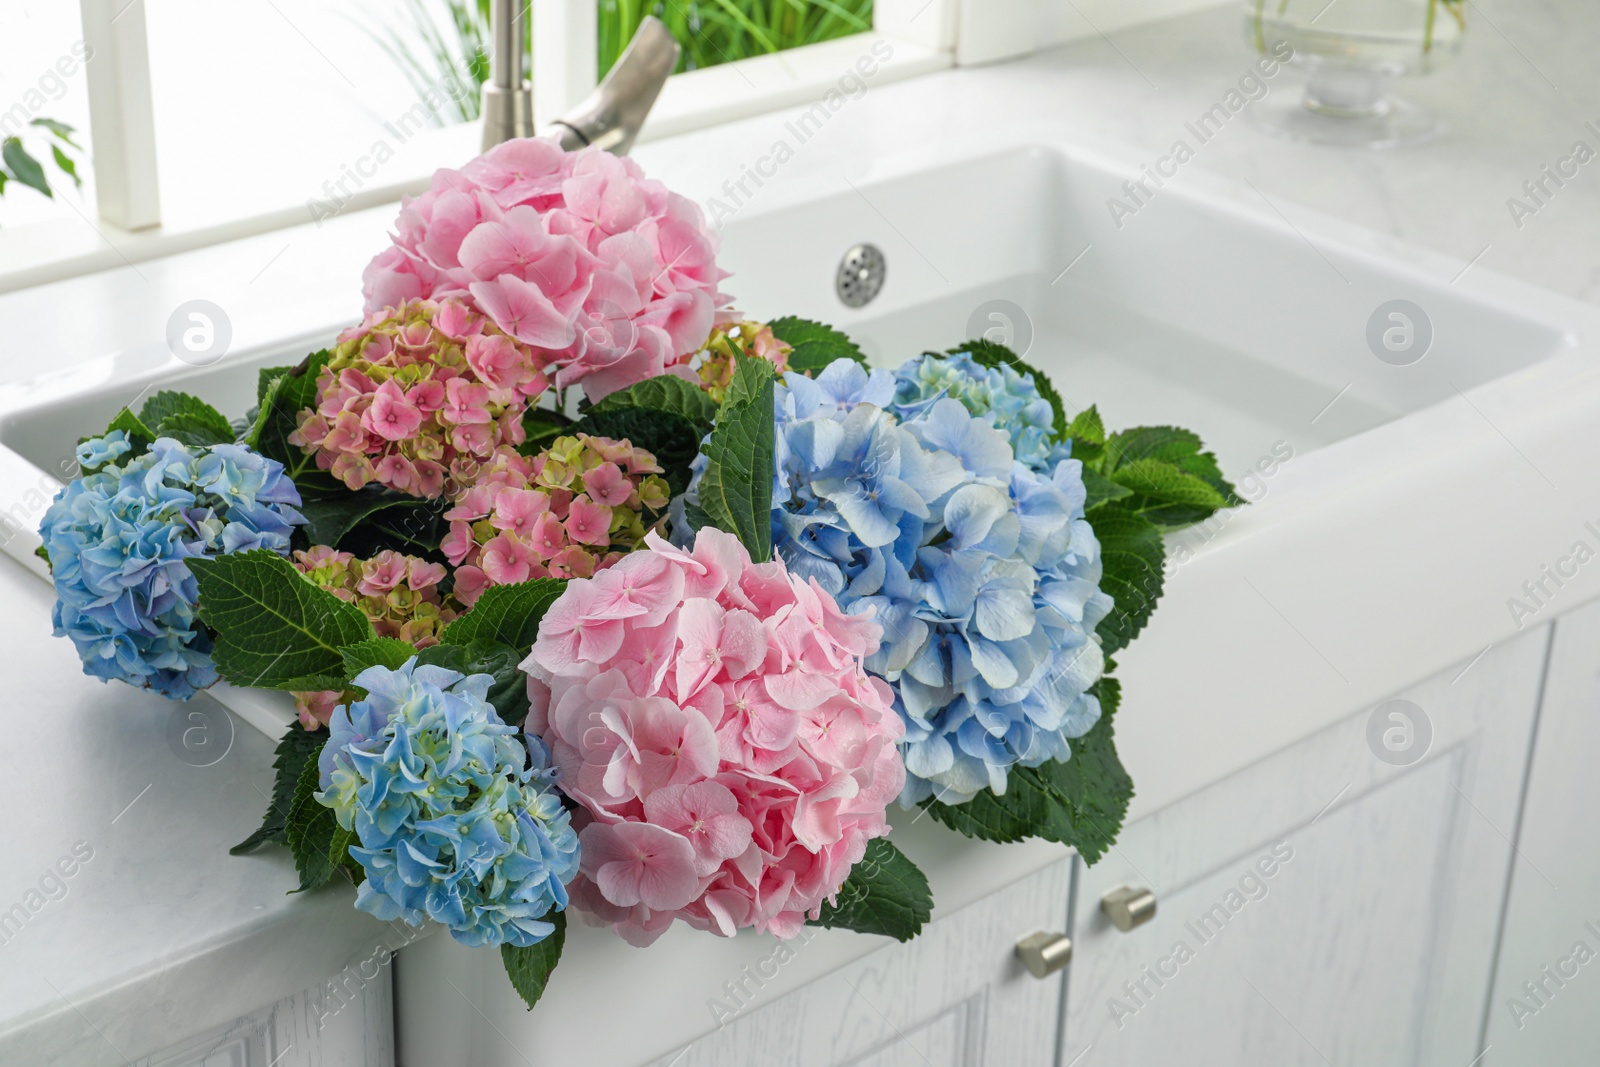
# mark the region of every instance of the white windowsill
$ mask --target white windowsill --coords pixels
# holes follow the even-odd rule
[[[949,53],[865,34],[672,77],[665,87],[639,139],[649,141],[825,98],[829,92],[859,93],[851,76],[869,87],[945,69],[954,63]],[[305,223],[316,219],[302,190],[285,188],[281,202],[251,204],[230,218],[184,218],[182,205],[162,205],[167,225],[135,233],[86,218],[60,219],[0,230],[0,294],[104,270],[127,269],[154,258]],[[383,180],[358,189],[342,204],[341,213],[384,204],[426,189],[434,169],[459,166],[479,151],[479,127],[474,123],[421,132],[406,144],[404,154],[379,175]],[[856,65],[865,60],[876,64],[870,77],[862,78]]]

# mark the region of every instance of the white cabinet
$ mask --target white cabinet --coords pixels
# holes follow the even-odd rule
[[[1600,850],[1595,823],[1600,814],[1600,772],[1595,765],[1600,748],[1600,602],[1562,616],[1555,624],[1537,739],[1529,767],[1529,783],[1518,840],[1519,861],[1514,865],[1494,991],[1489,1003],[1487,1067],[1590,1067],[1600,1059]]]
[[[1483,1015],[1548,634],[1543,627],[1490,650],[1463,672],[1465,663],[1402,694],[1407,701],[1353,717],[1126,829],[1115,849],[1079,878],[1061,1066],[1138,1067],[1153,1064],[1467,1067],[1480,1053]],[[1149,887],[1158,900],[1156,918],[1126,933],[1115,928],[1098,908],[1102,894],[1120,885]],[[1518,1056],[1504,1062],[1549,1064],[1555,1061]],[[1600,647],[1600,617],[1589,643]]]
[[[1125,828],[1117,845],[1093,869],[1072,858],[1051,863],[1008,887],[941,917],[906,946],[889,944],[845,965],[785,972],[821,976],[743,1008],[730,993],[720,1027],[685,1047],[668,1047],[648,1013],[669,994],[698,1010],[707,995],[748,976],[726,953],[712,957],[702,940],[664,941],[645,956],[575,927],[587,947],[565,975],[582,993],[530,1014],[506,1008],[509,991],[493,960],[434,937],[407,948],[400,978],[403,1067],[431,1067],[448,1049],[457,1062],[483,1064],[553,1062],[577,1055],[602,1027],[611,1051],[586,1062],[638,1067],[1143,1067],[1168,1062],[1207,1067],[1469,1067],[1481,1063],[1592,1064],[1600,968],[1571,979],[1552,1005],[1482,1058],[1508,878],[1515,887],[1500,983],[1536,979],[1583,938],[1600,951],[1600,862],[1594,849],[1563,853],[1573,812],[1600,807],[1600,775],[1585,775],[1587,754],[1600,747],[1600,607],[1559,622],[1522,849],[1515,846],[1551,628],[1530,630]],[[1036,981],[1014,959],[1013,946],[1031,932],[1067,930],[1076,958],[1064,974]],[[1099,910],[1101,896],[1120,885],[1151,888],[1158,902],[1155,919],[1128,932],[1117,930]],[[791,943],[796,969],[831,958],[825,940]],[[663,964],[693,995],[664,987]],[[576,1010],[578,1029],[554,1026]]]
[[[1031,977],[1013,957],[1014,942],[1038,930],[1060,931],[1067,920],[1071,861],[1065,858],[1002,890],[933,922],[910,944],[892,944],[767,1006],[728,1020],[722,1028],[651,1067],[726,1067],[749,1064],[780,1067],[1046,1067],[1054,1061],[1062,985],[1060,974],[1041,980]]]

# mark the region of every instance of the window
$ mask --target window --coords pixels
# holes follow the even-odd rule
[[[0,137],[17,127],[50,167],[50,129],[24,125],[39,116],[74,126],[81,190],[63,172],[50,171],[55,200],[15,187],[0,199],[0,292],[273,228],[318,221],[422,189],[438,167],[458,165],[478,149],[477,98],[488,64],[484,53],[490,0],[9,0],[0,19],[0,125]],[[894,40],[879,83],[936,69],[953,63],[955,0],[539,0],[529,5],[537,118],[545,124],[585,96],[615,61],[645,14],[660,16],[685,47],[680,69],[658,101],[645,140],[822,97],[859,56],[866,32]],[[72,68],[70,77],[55,70],[56,57]]]
[[[42,221],[94,216],[93,176],[87,163],[89,108],[84,63],[87,53],[76,6],[55,0],[9,0],[0,39],[0,141],[17,138],[30,159],[37,161],[54,197],[48,198],[19,181],[15,167],[0,160],[0,165],[10,176],[0,197],[0,228],[12,228]],[[52,147],[60,148],[86,186],[81,191],[54,159]],[[78,149],[51,132],[41,121],[55,121],[71,128],[69,136]]]
[[[655,3],[638,3],[627,0],[597,0],[598,71],[602,78],[627,44],[645,14],[660,17],[684,49],[678,70],[686,72],[871,31],[873,0],[733,0],[665,0]]]

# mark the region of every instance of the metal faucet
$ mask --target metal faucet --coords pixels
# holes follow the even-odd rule
[[[661,20],[649,15],[640,24],[630,44],[591,95],[552,124],[546,132],[556,134],[563,148],[570,150],[592,145],[622,156],[630,150],[661,89],[677,64],[681,49]],[[513,0],[493,0],[490,21],[490,75],[482,89],[483,149],[487,150],[508,139],[534,136],[532,89],[524,67],[524,44],[527,39],[526,13],[532,6]]]

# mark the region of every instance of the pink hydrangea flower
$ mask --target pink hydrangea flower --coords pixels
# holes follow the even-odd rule
[[[555,439],[548,448],[531,458],[509,452],[476,474],[476,481],[444,516],[451,526],[439,547],[456,571],[455,595],[467,606],[474,604],[484,588],[542,577],[587,578],[641,545],[647,531],[663,521],[670,491],[653,456],[628,442],[580,435]]]
[[[573,581],[547,612],[527,661],[531,711],[526,726],[551,748],[563,790],[581,805],[582,872],[570,887],[573,903],[636,944],[650,944],[676,919],[726,937],[745,926],[791,938],[840,888],[870,839],[887,834],[886,807],[899,793],[906,775],[895,745],[905,733],[887,684],[865,673],[862,659],[877,650],[882,628],[868,616],[844,616],[827,592],[790,574],[781,561],[754,564],[735,536],[709,528],[701,530],[692,551],[679,550],[651,533],[644,550],[630,554],[592,579]]]
[[[549,388],[542,357],[458,300],[433,301],[412,299],[344,333],[318,378],[316,406],[302,411],[290,440],[316,456],[317,465],[356,490],[372,481],[409,495],[431,498],[457,495],[473,483],[480,469],[524,440],[521,418],[529,403]]]
[[[438,587],[447,572],[441,564],[387,550],[366,561],[322,544],[291,554],[294,565],[320,587],[357,606],[368,618],[378,636],[405,640],[420,649],[437,644],[443,628],[467,609],[454,593],[441,593]],[[340,691],[294,692],[299,720],[308,731],[327,725],[334,709],[349,698]]]
[[[718,241],[697,205],[645,176],[637,163],[591,147],[568,154],[548,140],[520,140],[501,144],[462,169],[437,171],[427,194],[404,200],[392,246],[372,261],[363,278],[368,315],[420,298],[469,300],[511,338],[534,349],[556,369],[555,382],[561,389],[581,382],[591,401],[659,373],[700,348],[729,301],[716,288],[726,274],[715,263]],[[468,352],[475,370],[486,382],[497,377],[496,352]]]

